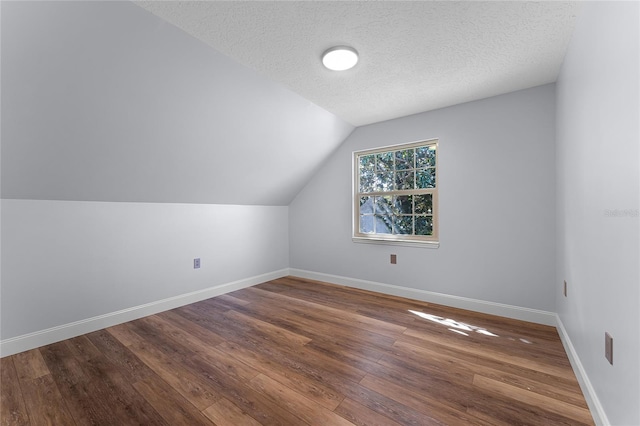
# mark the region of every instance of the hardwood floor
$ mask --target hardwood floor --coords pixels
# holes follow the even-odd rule
[[[571,425],[594,424],[555,328],[322,283],[288,277],[1,359],[1,425],[362,425]]]

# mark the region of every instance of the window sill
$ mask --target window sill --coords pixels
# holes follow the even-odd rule
[[[400,246],[415,247],[431,249],[438,249],[440,244],[439,241],[422,241],[400,240],[377,239],[375,238],[353,237],[352,238],[353,243],[376,244],[389,245]]]

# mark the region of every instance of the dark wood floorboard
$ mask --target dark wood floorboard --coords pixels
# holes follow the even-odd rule
[[[554,425],[593,425],[593,420],[555,328],[293,277],[287,277],[1,359],[0,425],[216,425],[220,426],[301,425]]]

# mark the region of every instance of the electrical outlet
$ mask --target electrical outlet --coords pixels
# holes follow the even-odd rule
[[[390,263],[392,264],[396,264],[397,262],[397,255],[395,254],[391,254],[390,257]]]
[[[605,357],[609,362],[612,366],[613,364],[613,339],[611,335],[609,333],[605,332]]]
[[[565,298],[566,296],[567,298],[567,283],[565,279],[564,284],[563,292]]]
[[[195,258],[193,262],[193,268],[195,269],[199,269],[200,267],[200,258]]]

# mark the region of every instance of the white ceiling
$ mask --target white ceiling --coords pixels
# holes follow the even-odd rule
[[[409,2],[387,1],[256,1],[209,2],[137,1],[139,5],[239,62],[280,83],[319,106],[358,126],[479,99],[556,81],[573,28],[578,6],[576,2],[485,2],[419,1]],[[326,70],[321,66],[320,55],[327,48],[342,44],[351,45],[360,52],[360,62],[354,69],[340,73]]]

